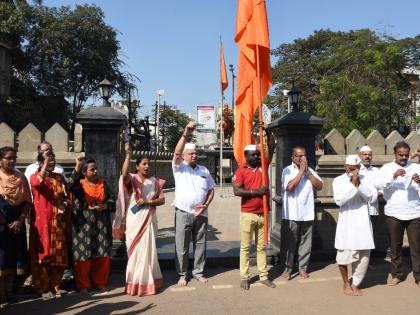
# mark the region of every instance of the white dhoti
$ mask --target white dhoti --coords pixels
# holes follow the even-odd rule
[[[337,250],[336,262],[340,265],[347,265],[351,264],[352,268],[352,285],[359,286],[366,274],[368,268],[370,257],[370,250]]]

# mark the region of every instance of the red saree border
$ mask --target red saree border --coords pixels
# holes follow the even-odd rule
[[[159,279],[155,279],[153,283],[145,284],[126,283],[125,291],[128,295],[135,296],[141,296],[154,295],[158,289],[163,287],[163,280],[164,279],[160,278]]]

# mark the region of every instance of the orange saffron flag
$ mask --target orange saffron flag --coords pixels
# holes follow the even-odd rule
[[[220,52],[220,75],[221,89],[222,93],[228,86],[228,81],[227,77],[225,61],[224,57],[223,46],[221,41]]]
[[[270,58],[270,50],[268,25],[265,0],[238,0],[238,7],[236,25],[236,32],[235,41],[239,48],[236,106],[234,142],[234,154],[238,165],[243,165],[245,161],[243,149],[248,144],[255,143],[253,132],[253,117],[256,110],[261,104],[272,84],[272,80]]]

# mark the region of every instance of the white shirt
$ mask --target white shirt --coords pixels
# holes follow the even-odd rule
[[[302,176],[300,181],[296,188],[292,192],[288,192],[286,189],[289,182],[297,176],[299,172],[299,167],[293,163],[282,170],[282,197],[283,201],[282,214],[282,218],[284,219],[296,221],[309,221],[314,220],[314,189],[306,173]],[[308,169],[316,178],[322,182],[322,180],[309,166]]]
[[[368,204],[377,193],[375,187],[366,183],[360,183],[359,187],[356,187],[352,184],[348,175],[345,173],[333,179],[333,196],[336,203],[340,208],[335,237],[335,248],[341,250],[366,250],[375,248],[374,244],[373,233],[368,207]]]
[[[410,220],[420,217],[420,208],[419,185],[410,179],[416,173],[420,175],[419,165],[409,161],[404,167],[399,165],[394,161],[383,165],[380,169],[375,181],[376,189],[383,189],[384,198],[387,202],[384,209],[385,215],[394,217],[400,220]],[[404,169],[406,172],[405,176],[399,176],[394,179],[394,173],[399,169]]]
[[[360,168],[359,173],[361,182],[367,182],[369,186],[370,185],[374,186],[374,183],[377,176],[378,176],[379,170],[377,167],[369,166],[368,169],[365,165],[361,164],[360,163]],[[377,193],[371,200],[368,204],[369,210],[369,214],[375,216],[379,215],[379,213],[378,208],[379,210],[378,202]]]
[[[172,164],[173,173],[175,180],[175,199],[172,205],[181,210],[191,213],[195,212],[195,207],[205,203],[208,192],[215,187],[215,183],[207,168],[198,164],[194,169],[183,160],[178,166],[173,161]],[[207,217],[208,213],[207,209],[201,213],[201,215]]]
[[[24,173],[24,174],[27,179],[29,184],[30,184],[30,178],[34,173],[38,172],[39,167],[39,163],[38,162],[34,162],[36,163],[33,163],[28,166],[27,167]],[[57,164],[55,164],[55,167],[53,171],[55,173],[61,174],[66,180],[66,177],[64,173],[64,169],[61,165]]]

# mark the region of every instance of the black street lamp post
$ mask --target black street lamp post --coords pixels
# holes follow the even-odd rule
[[[294,83],[293,82],[291,90],[287,93],[288,95],[289,101],[292,106],[292,111],[294,112],[298,112],[299,110],[299,103],[300,99],[301,91],[295,87]]]
[[[99,83],[97,87],[100,95],[103,100],[103,106],[110,106],[109,99],[112,94],[112,91],[114,87],[114,86],[105,76],[105,79]]]

